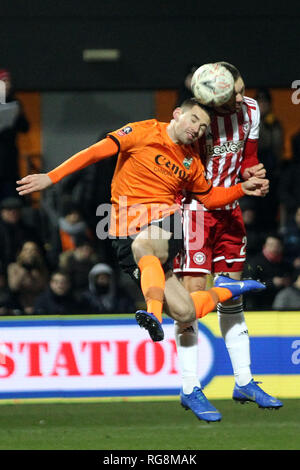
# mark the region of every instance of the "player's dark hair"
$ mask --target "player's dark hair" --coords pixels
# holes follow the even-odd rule
[[[184,100],[180,106],[182,108],[191,108],[196,105],[198,106],[206,112],[212,120],[213,114],[214,116],[214,111],[211,107],[204,105],[194,97],[192,97]]]
[[[227,62],[223,61],[219,62],[218,63],[224,67],[231,73],[233,77],[235,82],[236,82],[237,79],[241,77],[240,71],[233,65]]]

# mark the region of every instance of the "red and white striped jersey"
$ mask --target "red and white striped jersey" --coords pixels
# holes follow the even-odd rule
[[[240,179],[240,172],[244,155],[244,151],[247,141],[258,141],[259,133],[260,114],[257,102],[253,99],[248,97],[244,97],[241,111],[228,114],[216,114],[213,118],[205,134],[199,141],[200,149],[200,154],[206,169],[206,175],[207,179],[211,179],[213,186],[229,187],[236,184]],[[190,205],[189,209],[196,210],[199,203],[194,199]],[[234,209],[238,204],[237,200],[235,202],[222,208],[223,209]]]

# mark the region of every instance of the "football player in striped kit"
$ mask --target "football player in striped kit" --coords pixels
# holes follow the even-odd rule
[[[181,276],[183,284],[190,293],[206,288],[207,275],[225,273],[233,279],[240,281],[246,256],[246,247],[247,239],[241,211],[237,201],[218,210],[209,211],[195,200],[189,200],[188,194],[184,201],[183,212],[185,251],[175,260],[174,271]],[[244,96],[245,88],[244,80],[236,67],[226,62],[220,62],[233,74],[235,85],[234,93],[229,101],[221,107],[215,109],[215,114],[205,134],[199,141],[199,154],[203,155],[207,178],[211,179],[213,186],[229,187],[237,183],[241,178],[245,180],[253,176],[264,178],[267,173],[257,156],[260,116],[258,104],[255,100]],[[233,369],[235,380],[233,399],[241,402],[252,401],[264,408],[278,408],[282,406],[281,402],[263,391],[254,381],[251,373],[250,350],[248,331],[244,316],[242,297],[217,304],[217,309],[220,329],[227,348]],[[191,409],[200,420],[215,421],[218,412],[221,420],[221,415],[206,398],[203,393],[197,376],[198,362],[198,321],[187,324],[175,322],[175,333],[180,370],[182,379],[181,404],[187,409]]]

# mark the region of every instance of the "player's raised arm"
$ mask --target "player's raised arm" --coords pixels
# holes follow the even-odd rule
[[[18,193],[22,196],[37,191],[41,191],[63,179],[64,177],[82,169],[89,165],[94,163],[102,159],[110,157],[118,153],[118,146],[111,138],[106,138],[79,152],[48,173],[35,174],[26,176],[17,182],[18,187],[17,188]]]

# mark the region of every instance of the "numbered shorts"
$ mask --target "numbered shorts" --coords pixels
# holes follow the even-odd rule
[[[184,243],[184,250],[175,258],[174,265],[174,272],[180,274],[206,273],[229,272],[235,272],[242,271],[246,257],[246,247],[247,241],[245,228],[240,207],[231,210],[199,211],[185,209],[183,217]]]

